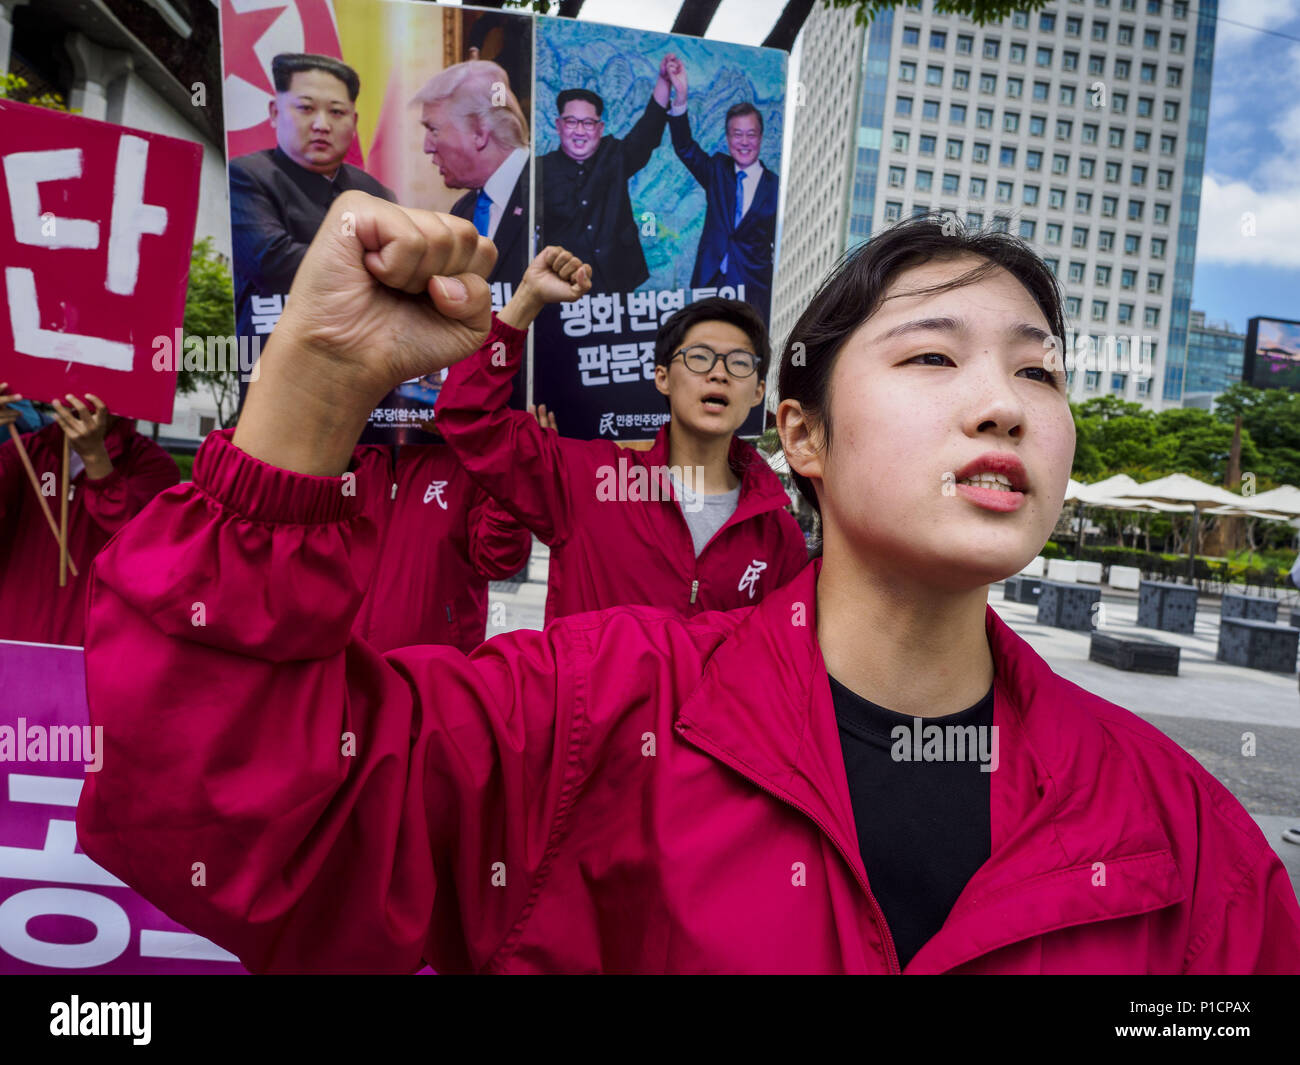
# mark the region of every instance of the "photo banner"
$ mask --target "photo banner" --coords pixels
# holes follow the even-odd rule
[[[486,207],[484,223],[499,250],[491,284],[494,310],[505,306],[531,258],[531,113],[533,19],[530,15],[386,0],[290,0],[274,9],[222,10],[222,41],[237,329],[244,345],[261,347],[283,311],[296,270],[333,200],[345,189],[357,189],[408,207],[450,213],[474,222],[484,183],[498,198]],[[362,443],[424,443],[444,375],[439,373],[405,382],[381,400],[361,437]],[[284,92],[276,91],[275,58],[303,52],[340,60],[336,78],[317,70],[286,74]],[[488,146],[474,145],[463,112],[490,108],[500,117]],[[527,371],[517,374],[510,405],[522,408],[526,400]],[[354,100],[344,78],[360,84]]]
[[[236,957],[183,928],[85,855],[76,843],[75,810],[86,775],[103,767],[101,739],[89,725],[82,648],[0,641],[0,842],[0,974],[70,973],[117,974],[244,974]]]
[[[116,415],[168,424],[172,419],[177,374],[175,360],[169,357],[180,338],[197,212],[202,148],[196,143],[0,99],[0,344],[9,391],[43,403],[92,392]]]
[[[539,177],[536,192],[537,246],[562,245],[593,265],[592,291],[576,302],[547,307],[534,326],[534,399],[554,412],[563,435],[624,441],[652,438],[669,417],[667,400],[654,386],[654,337],[661,323],[688,303],[715,296],[749,302],[768,322],[777,227],[787,59],[785,52],[566,19],[538,18],[536,37],[534,128]],[[758,405],[739,431],[755,436],[762,430],[763,406]],[[673,65],[668,93],[660,80],[666,62]]]

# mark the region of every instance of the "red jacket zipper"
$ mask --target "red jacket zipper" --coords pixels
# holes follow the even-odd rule
[[[835,848],[849,867],[870,903],[873,915],[887,950],[887,960],[891,974],[901,975],[901,969],[892,935],[879,904],[872,894],[864,877],[859,875],[853,862],[821,819],[805,806],[783,795],[779,794],[753,778],[738,764],[726,756],[717,747],[685,734],[690,728],[679,723],[677,730],[681,736],[698,749],[726,764],[745,779],[776,799],[797,810],[813,821]]]

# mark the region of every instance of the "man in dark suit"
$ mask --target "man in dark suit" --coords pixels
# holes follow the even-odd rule
[[[232,159],[229,165],[233,249],[239,336],[268,335],[304,255],[335,198],[344,190],[357,189],[395,202],[394,193],[358,168],[343,162],[356,134],[356,101],[361,83],[354,69],[328,56],[285,53],[272,59],[272,75],[276,92],[269,104],[269,119],[276,133],[277,147]]]
[[[540,245],[562,246],[593,267],[593,289],[605,292],[630,292],[650,277],[628,193],[628,180],[646,165],[661,141],[667,117],[669,86],[663,64],[644,113],[622,139],[604,135],[603,100],[596,92],[578,88],[565,89],[557,95],[557,129],[561,146],[539,159],[542,199]]]
[[[725,121],[728,151],[710,156],[694,141],[685,107],[687,90],[684,66],[676,59],[667,66],[675,100],[667,118],[675,152],[705,191],[707,208],[692,278],[692,287],[744,286],[744,299],[758,309],[766,321],[769,315],[780,177],[759,161],[764,126],[762,116],[753,103],[738,103],[727,111]]]
[[[527,120],[510,86],[507,71],[491,61],[473,60],[451,65],[430,79],[414,98],[421,106],[421,122],[426,131],[424,147],[448,188],[468,190],[453,206],[450,213],[473,222],[478,231],[496,244],[498,256],[488,283],[517,282],[530,262],[528,235],[530,174],[529,134]]]

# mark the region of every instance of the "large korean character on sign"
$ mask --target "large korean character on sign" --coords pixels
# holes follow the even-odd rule
[[[197,207],[201,147],[197,144],[0,99],[0,293],[0,353],[10,390],[46,402],[69,392],[96,394],[115,414],[165,423],[171,422],[176,379],[174,360],[158,371],[153,365],[157,338],[170,338],[182,321]]]

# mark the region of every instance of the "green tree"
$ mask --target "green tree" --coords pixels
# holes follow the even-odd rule
[[[225,258],[213,250],[211,237],[204,237],[195,243],[192,250],[183,329],[186,343],[192,335],[207,351],[209,338],[234,338],[235,328],[232,278],[230,268]],[[209,394],[217,407],[218,419],[223,429],[233,424],[239,401],[239,371],[234,365],[223,370],[211,368],[179,369],[177,391],[187,395],[203,390]]]
[[[1242,472],[1256,472],[1259,489],[1278,484],[1300,484],[1300,394],[1283,389],[1262,390],[1239,381],[1228,388],[1216,401],[1215,417],[1230,426],[1238,414],[1242,417],[1243,433],[1248,432],[1258,449],[1258,464],[1252,465],[1247,459],[1243,449]]]

